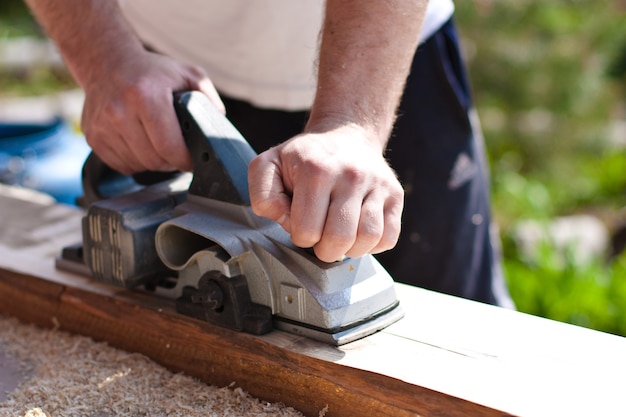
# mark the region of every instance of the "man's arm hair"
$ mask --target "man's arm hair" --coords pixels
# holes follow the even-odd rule
[[[370,139],[383,151],[395,120],[395,115],[417,45],[428,0],[395,0],[373,1],[349,0],[327,0],[325,18],[320,46],[317,93],[307,128],[307,132],[321,132],[342,124],[355,124],[366,128],[371,134]]]

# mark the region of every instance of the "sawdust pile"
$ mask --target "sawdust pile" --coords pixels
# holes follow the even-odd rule
[[[105,417],[120,416],[212,416],[233,416],[258,417],[265,416],[304,417],[301,413],[284,405],[266,403],[252,397],[239,388],[209,386],[193,378],[180,374],[174,374],[143,356],[114,349],[103,343],[98,343],[88,338],[51,330],[44,330],[21,324],[15,320],[0,316],[0,344],[6,355],[11,356],[32,369],[25,369],[25,373],[32,376],[25,381],[0,404],[0,416],[30,416],[34,417],[89,416]]]

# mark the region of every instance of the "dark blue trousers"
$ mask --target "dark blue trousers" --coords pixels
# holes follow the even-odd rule
[[[459,50],[454,22],[450,21],[417,48],[393,133],[388,145],[386,156],[405,188],[405,205],[400,239],[395,249],[376,256],[396,281],[487,303],[508,306],[512,306],[503,281],[498,253],[493,249],[498,237],[491,237],[490,227],[491,222],[488,179],[482,136],[474,118],[469,85]],[[223,97],[229,118],[258,152],[262,151],[301,132],[307,117],[307,112],[288,112],[256,108],[244,102]]]

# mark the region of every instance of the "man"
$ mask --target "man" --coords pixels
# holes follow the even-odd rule
[[[495,260],[489,233],[488,192],[480,139],[472,130],[470,100],[451,20],[452,0],[399,0],[365,2],[356,0],[313,0],[219,1],[127,0],[122,2],[90,0],[27,0],[35,15],[58,46],[73,75],[86,94],[82,126],[90,146],[111,167],[123,173],[150,170],[191,169],[191,162],[172,108],[172,91],[200,89],[223,111],[261,154],[249,166],[250,197],[254,211],[283,225],[297,246],[312,247],[321,260],[329,262],[348,256],[387,252],[379,257],[396,280],[494,304],[506,304],[508,299]],[[402,181],[403,188],[383,154],[388,147],[387,157]]]

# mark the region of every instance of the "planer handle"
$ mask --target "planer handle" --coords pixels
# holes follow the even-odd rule
[[[241,205],[250,205],[247,175],[249,162],[257,155],[251,146],[225,116],[221,114],[205,95],[197,91],[174,93],[174,107],[177,114],[183,135],[192,157],[193,165],[193,179],[189,189],[190,195]]]

